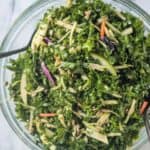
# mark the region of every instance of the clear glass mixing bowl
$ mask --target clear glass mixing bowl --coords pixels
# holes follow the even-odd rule
[[[1,48],[3,51],[7,51],[25,46],[28,42],[39,21],[42,17],[45,11],[49,8],[53,7],[57,7],[65,4],[65,0],[40,0],[37,2],[25,11],[17,20],[12,27],[2,44]],[[9,58],[15,58],[18,56],[17,55],[1,60],[0,61],[0,103],[2,111],[4,115],[10,126],[20,138],[21,139],[33,150],[41,150],[42,148],[35,143],[34,139],[28,132],[22,123],[16,119],[15,111],[14,109],[15,107],[13,103],[10,99],[8,88],[5,85],[6,82],[11,80],[12,73],[8,70],[6,68],[9,62]],[[128,0],[105,0],[105,2],[110,3],[115,7],[120,10],[128,12],[142,19],[145,25],[145,30],[150,33],[150,16],[140,8],[132,2]],[[135,142],[131,149],[140,149],[140,148],[147,140],[146,132],[144,128],[143,128],[140,133],[139,135],[139,139]]]

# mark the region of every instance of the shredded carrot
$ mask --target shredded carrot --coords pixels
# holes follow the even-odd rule
[[[109,37],[110,35],[107,27],[105,25],[105,28],[104,28],[106,36]]]
[[[38,116],[43,117],[54,117],[58,114],[54,113],[42,113]]]
[[[106,19],[104,17],[101,24],[101,26],[100,30],[101,28],[100,33],[101,40],[103,40],[105,35],[105,31],[106,23]]]
[[[144,101],[140,109],[140,114],[142,115],[145,111],[149,104],[149,102],[148,101]]]

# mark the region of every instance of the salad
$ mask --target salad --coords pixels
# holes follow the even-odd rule
[[[129,13],[121,12],[100,0],[68,0],[67,5],[56,8],[52,8],[46,12],[43,18],[38,25],[36,32],[33,37],[32,41],[26,52],[21,54],[16,60],[10,60],[10,64],[7,68],[14,72],[9,86],[10,94],[15,104],[16,108],[17,118],[25,123],[25,125],[36,141],[44,150],[109,150],[125,150],[132,145],[134,140],[138,138],[139,131],[143,125],[143,120],[139,110],[144,98],[149,97],[150,81],[150,35],[144,32],[144,26],[142,21]]]

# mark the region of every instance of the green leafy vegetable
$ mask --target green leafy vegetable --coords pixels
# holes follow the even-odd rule
[[[9,86],[10,94],[14,101],[16,107],[17,118],[23,121],[30,132],[35,138],[37,144],[42,145],[42,149],[47,150],[122,150],[126,150],[138,136],[139,131],[144,124],[139,112],[139,108],[145,96],[149,95],[150,75],[150,35],[145,35],[142,21],[128,13],[119,12],[110,5],[106,4],[100,0],[73,0],[68,0],[68,5],[57,8],[52,8],[46,12],[38,27],[31,44],[25,53],[21,54],[16,60],[10,60],[10,64],[8,67],[13,73],[12,80]],[[105,18],[105,22],[102,22],[103,18]]]

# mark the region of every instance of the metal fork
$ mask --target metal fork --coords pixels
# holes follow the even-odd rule
[[[37,30],[37,29],[34,31],[33,32],[30,39],[29,40],[29,41],[26,46],[23,47],[18,49],[13,50],[6,52],[0,52],[0,59],[6,57],[16,54],[22,52],[26,51],[29,46],[30,45],[35,34]]]

